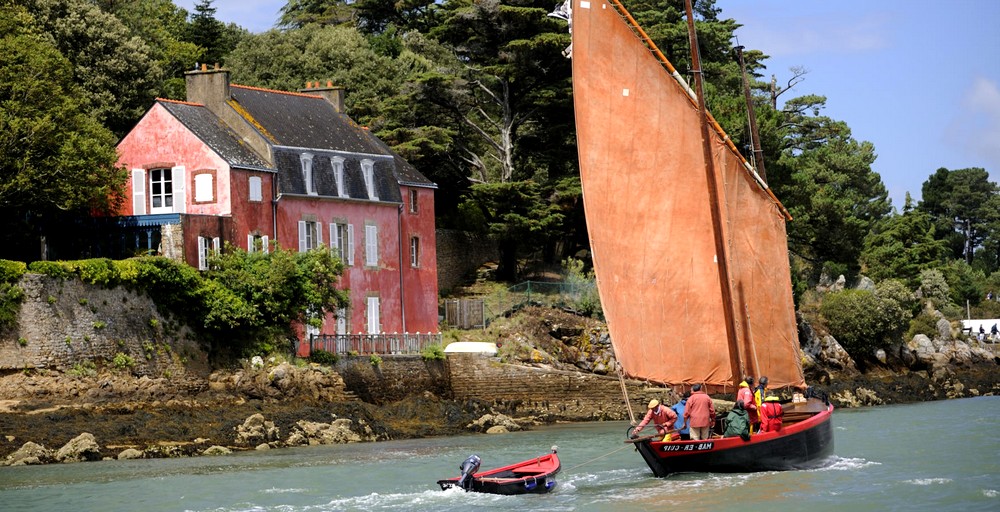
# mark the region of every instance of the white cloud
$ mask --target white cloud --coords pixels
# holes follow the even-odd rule
[[[1000,170],[1000,86],[996,81],[981,76],[973,79],[963,94],[960,108],[950,124],[946,138],[948,142],[961,148],[964,152],[968,152],[976,161],[973,166],[985,168],[994,175]]]
[[[807,16],[776,16],[770,19],[751,15],[745,18],[740,12],[733,16],[744,25],[737,32],[741,39],[753,42],[751,47],[764,49],[766,54],[776,57],[792,57],[819,53],[824,55],[851,54],[880,50],[890,46],[888,35],[892,33],[891,26],[893,15],[887,12],[876,11],[857,16],[846,16],[839,13],[818,13]],[[724,17],[734,13],[724,12]]]

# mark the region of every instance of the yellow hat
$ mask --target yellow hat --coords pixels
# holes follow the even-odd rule
[[[765,397],[765,401],[779,401],[779,398],[776,396],[772,395]]]
[[[649,403],[648,405],[648,409],[652,409],[659,405],[660,402],[656,399],[652,399]]]

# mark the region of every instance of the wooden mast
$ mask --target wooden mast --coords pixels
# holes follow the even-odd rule
[[[706,174],[709,187],[710,204],[718,271],[723,304],[723,311],[730,356],[731,369],[735,388],[742,379],[743,364],[740,354],[735,314],[733,308],[733,297],[728,262],[726,240],[723,230],[721,199],[722,195],[722,186],[715,167],[712,153],[709,124],[703,90],[703,81],[698,44],[693,15],[692,0],[685,0],[685,5],[692,63],[699,114]]]

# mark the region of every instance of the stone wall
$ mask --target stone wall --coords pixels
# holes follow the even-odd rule
[[[112,365],[116,355],[121,354],[132,358],[131,372],[138,375],[158,374],[169,368],[180,367],[181,362],[197,365],[207,361],[188,329],[168,320],[148,297],[122,288],[107,289],[85,284],[76,279],[64,280],[36,274],[25,274],[19,283],[26,295],[14,327],[0,335],[0,371],[39,368],[68,370],[86,360]]]
[[[436,238],[438,281],[439,290],[444,293],[462,282],[465,277],[487,261],[497,260],[497,253],[496,246],[488,237],[475,235],[467,232],[454,230],[438,229],[435,234]]]
[[[592,374],[500,363],[498,359],[476,354],[449,354],[448,359],[453,397],[457,400],[473,398],[488,400],[519,414],[551,415],[556,418],[574,421],[628,419],[628,412],[623,398],[621,384],[617,378]],[[649,387],[638,381],[627,381],[626,385],[634,413],[640,417],[645,414],[647,402],[653,397],[670,404],[676,401],[676,396],[669,389]]]
[[[398,401],[412,395],[418,395],[424,392],[430,392],[442,398],[451,398],[450,376],[447,361],[441,360],[424,361],[420,355],[387,355],[382,357],[377,367],[371,363],[369,356],[344,357],[334,367],[344,380],[346,389],[365,402],[377,404]]]

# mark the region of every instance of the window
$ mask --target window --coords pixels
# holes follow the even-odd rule
[[[132,215],[146,215],[146,182],[145,184],[146,174],[144,169],[132,169],[132,192],[133,210]]]
[[[419,267],[419,257],[420,241],[418,237],[415,236],[410,238],[410,262],[412,267]]]
[[[344,176],[344,158],[340,157],[331,157],[331,164],[334,170],[334,174],[337,190],[338,197],[348,197]]]
[[[313,160],[313,156],[307,152],[300,155],[305,190],[308,195],[317,195],[314,185],[313,180],[312,166]]]
[[[376,296],[371,296],[367,298],[367,325],[369,334],[380,334],[379,302],[379,298]]]
[[[312,221],[298,221],[298,228],[299,242],[298,244],[299,252],[304,252],[319,247],[322,243],[321,232],[319,223]]]
[[[151,213],[173,213],[173,188],[172,173],[171,169],[153,169],[149,171],[150,189]]]
[[[409,189],[409,201],[410,207],[409,209],[410,213],[414,214],[418,213],[418,195],[417,190],[413,189]]]
[[[197,202],[214,202],[214,176],[210,173],[201,173],[195,175],[194,179],[195,191],[195,196],[194,200]]]
[[[376,225],[370,224],[365,225],[365,265],[371,267],[378,267],[378,229]]]
[[[348,241],[353,233],[349,233],[349,224],[343,223],[332,223],[329,225],[330,237],[330,248],[333,255],[339,258],[342,262],[347,263],[348,247]]]
[[[269,237],[265,235],[249,234],[247,238],[247,249],[248,253],[261,252],[265,254],[269,253]]]
[[[341,335],[348,334],[347,315],[347,308],[338,308],[336,312],[336,334]]]
[[[376,189],[375,190],[374,167],[374,161],[367,159],[361,161],[365,184],[369,199],[374,200],[379,200]]]
[[[198,270],[208,270],[208,259],[213,253],[218,254],[220,250],[220,238],[216,237],[212,238],[198,236]]]
[[[251,176],[249,179],[249,201],[262,201],[262,181],[261,177],[257,176]]]

